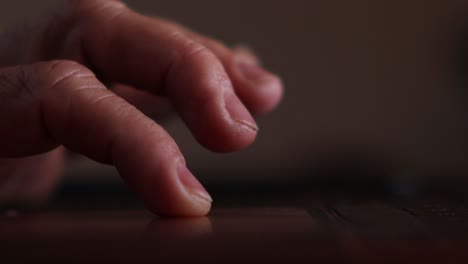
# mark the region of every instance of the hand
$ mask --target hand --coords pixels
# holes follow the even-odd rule
[[[244,50],[232,50],[217,41],[197,34],[179,25],[161,19],[146,17],[132,11],[117,0],[68,0],[51,16],[24,29],[13,30],[0,38],[0,124],[0,182],[0,200],[38,200],[49,193],[56,180],[63,162],[62,146],[102,163],[114,165],[125,181],[141,198],[150,210],[160,215],[179,216],[198,216],[207,214],[211,206],[211,197],[187,168],[184,159],[175,142],[156,121],[160,114],[167,113],[169,104],[179,114],[199,142],[213,151],[226,152],[242,149],[253,142],[257,133],[257,126],[251,114],[268,112],[278,104],[283,93],[279,78],[259,67],[255,57]]]

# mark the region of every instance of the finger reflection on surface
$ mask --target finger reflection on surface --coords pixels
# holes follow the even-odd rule
[[[194,261],[209,263],[242,263],[247,258],[252,261],[302,260],[310,250],[310,245],[321,236],[319,225],[305,210],[290,208],[214,208],[209,216],[198,218],[156,218],[148,225],[145,238],[140,245],[141,254],[150,260],[159,261],[163,259],[179,262]],[[322,240],[322,244],[328,244]]]
[[[166,240],[176,240],[197,239],[208,238],[212,241],[229,241],[238,239],[243,239],[247,236],[254,240],[265,240],[270,242],[279,241],[284,241],[284,239],[300,239],[309,234],[317,233],[318,224],[303,210],[289,209],[279,209],[257,208],[250,209],[242,208],[236,208],[222,209],[216,208],[208,217],[184,218],[156,218],[150,222],[147,228],[146,236],[150,239],[155,240],[165,239]]]
[[[456,237],[447,233],[436,233],[436,230],[423,229],[422,233],[414,228],[407,228],[408,221],[380,212],[377,219],[378,208],[368,206],[363,209],[355,206],[347,212],[343,206],[338,206],[341,212],[345,212],[348,218],[338,219],[338,215],[328,215],[326,220],[301,209],[287,208],[215,208],[209,216],[197,218],[156,218],[145,210],[100,210],[33,212],[5,212],[0,217],[0,245],[3,264],[7,260],[31,260],[42,262],[53,260],[58,263],[69,263],[70,258],[81,263],[106,263],[114,261],[118,263],[310,263],[404,263],[408,262],[421,263],[467,263],[466,240],[460,231]],[[349,211],[358,214],[352,216]]]
[[[174,219],[164,218],[156,218],[150,222],[147,228],[146,236],[151,240],[157,240],[162,239],[166,240],[171,239],[177,240],[184,239],[194,239],[207,237],[213,233],[212,226],[210,219],[207,217],[196,217],[194,218],[178,218]]]

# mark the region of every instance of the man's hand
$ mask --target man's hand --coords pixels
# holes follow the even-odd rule
[[[25,195],[30,199],[35,199],[48,192],[54,181],[50,175],[59,175],[62,162],[60,145],[100,162],[114,165],[131,188],[138,193],[149,209],[158,214],[176,216],[195,216],[208,214],[212,199],[187,168],[183,157],[174,141],[162,127],[154,121],[160,113],[166,111],[164,106],[171,105],[184,121],[199,142],[213,151],[226,152],[238,150],[252,143],[257,135],[257,127],[251,114],[268,112],[278,104],[283,93],[279,78],[259,67],[254,57],[244,50],[232,50],[217,41],[201,36],[171,22],[143,16],[132,11],[120,2],[113,0],[70,0],[49,18],[38,22],[29,30],[17,30],[4,35],[0,40],[0,90],[0,157],[4,158],[0,163],[0,200],[22,199],[16,195]],[[8,191],[10,196],[1,195]]]

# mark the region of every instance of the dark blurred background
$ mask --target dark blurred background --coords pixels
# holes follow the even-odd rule
[[[221,155],[212,153],[198,146],[180,121],[174,120],[165,125],[180,144],[190,166],[204,182],[283,182],[322,177],[324,171],[332,171],[338,168],[356,168],[384,175],[405,174],[441,177],[459,177],[468,173],[468,2],[463,0],[426,1],[422,0],[313,0],[238,0],[234,1],[218,0],[154,0],[127,0],[128,6],[147,14],[169,18],[195,30],[223,41],[229,45],[247,45],[258,53],[265,67],[282,76],[286,89],[284,102],[273,114],[259,117],[260,132],[257,142],[249,149],[233,154]],[[17,0],[3,3],[0,12],[0,26],[5,28],[9,24],[36,16],[60,1],[54,0],[31,1]],[[67,181],[119,181],[114,169],[89,162],[70,166]]]

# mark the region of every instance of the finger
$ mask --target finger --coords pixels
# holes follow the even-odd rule
[[[78,32],[67,37],[63,49],[69,51],[70,56],[81,55],[89,65],[107,80],[115,81],[144,89],[153,93],[168,95],[177,111],[200,143],[215,151],[231,151],[243,148],[252,143],[256,136],[257,128],[254,120],[234,91],[231,81],[218,58],[208,49],[178,31],[166,27],[157,20],[140,15],[126,8],[117,1],[79,1],[79,7],[75,9],[75,29],[70,32]]]
[[[282,82],[279,77],[268,71],[260,67],[258,58],[249,50],[243,47],[240,47],[233,50],[230,49],[220,42],[194,33],[191,33],[192,38],[208,48],[221,60],[233,83],[237,94],[249,109],[252,113],[260,114],[270,112],[278,105],[282,98],[283,94]]]
[[[279,77],[274,74],[263,69],[260,65],[258,57],[248,48],[244,46],[237,47],[233,50],[227,47],[222,43],[214,39],[203,36],[173,22],[165,20],[159,20],[160,23],[169,29],[176,32],[182,32],[188,37],[212,51],[222,63],[234,85],[236,93],[251,112],[259,114],[269,112],[278,105],[281,100],[283,93],[282,83]]]
[[[158,125],[124,100],[113,93],[97,80],[91,71],[76,63],[64,61],[57,61],[18,67],[3,69],[0,76],[6,81],[0,86],[5,95],[1,97],[4,103],[0,105],[0,114],[8,113],[11,119],[0,119],[0,143],[12,151],[16,145],[23,152],[36,152],[46,146],[62,144],[74,151],[84,154],[97,161],[114,164],[126,182],[139,194],[150,209],[159,214],[183,216],[205,215],[211,207],[210,197],[186,167],[184,159],[175,143],[167,133]],[[32,146],[20,148],[27,142],[35,142],[39,142]],[[28,133],[14,133],[24,128]],[[18,120],[12,126],[8,120]],[[1,154],[8,155],[2,147]],[[25,124],[25,120],[33,121]]]
[[[117,84],[110,89],[120,97],[124,99],[128,102],[136,107],[147,116],[151,118],[156,121],[163,121],[168,119],[173,113],[173,108],[170,101],[166,97],[156,96],[145,91],[136,89],[132,87],[125,85]]]

